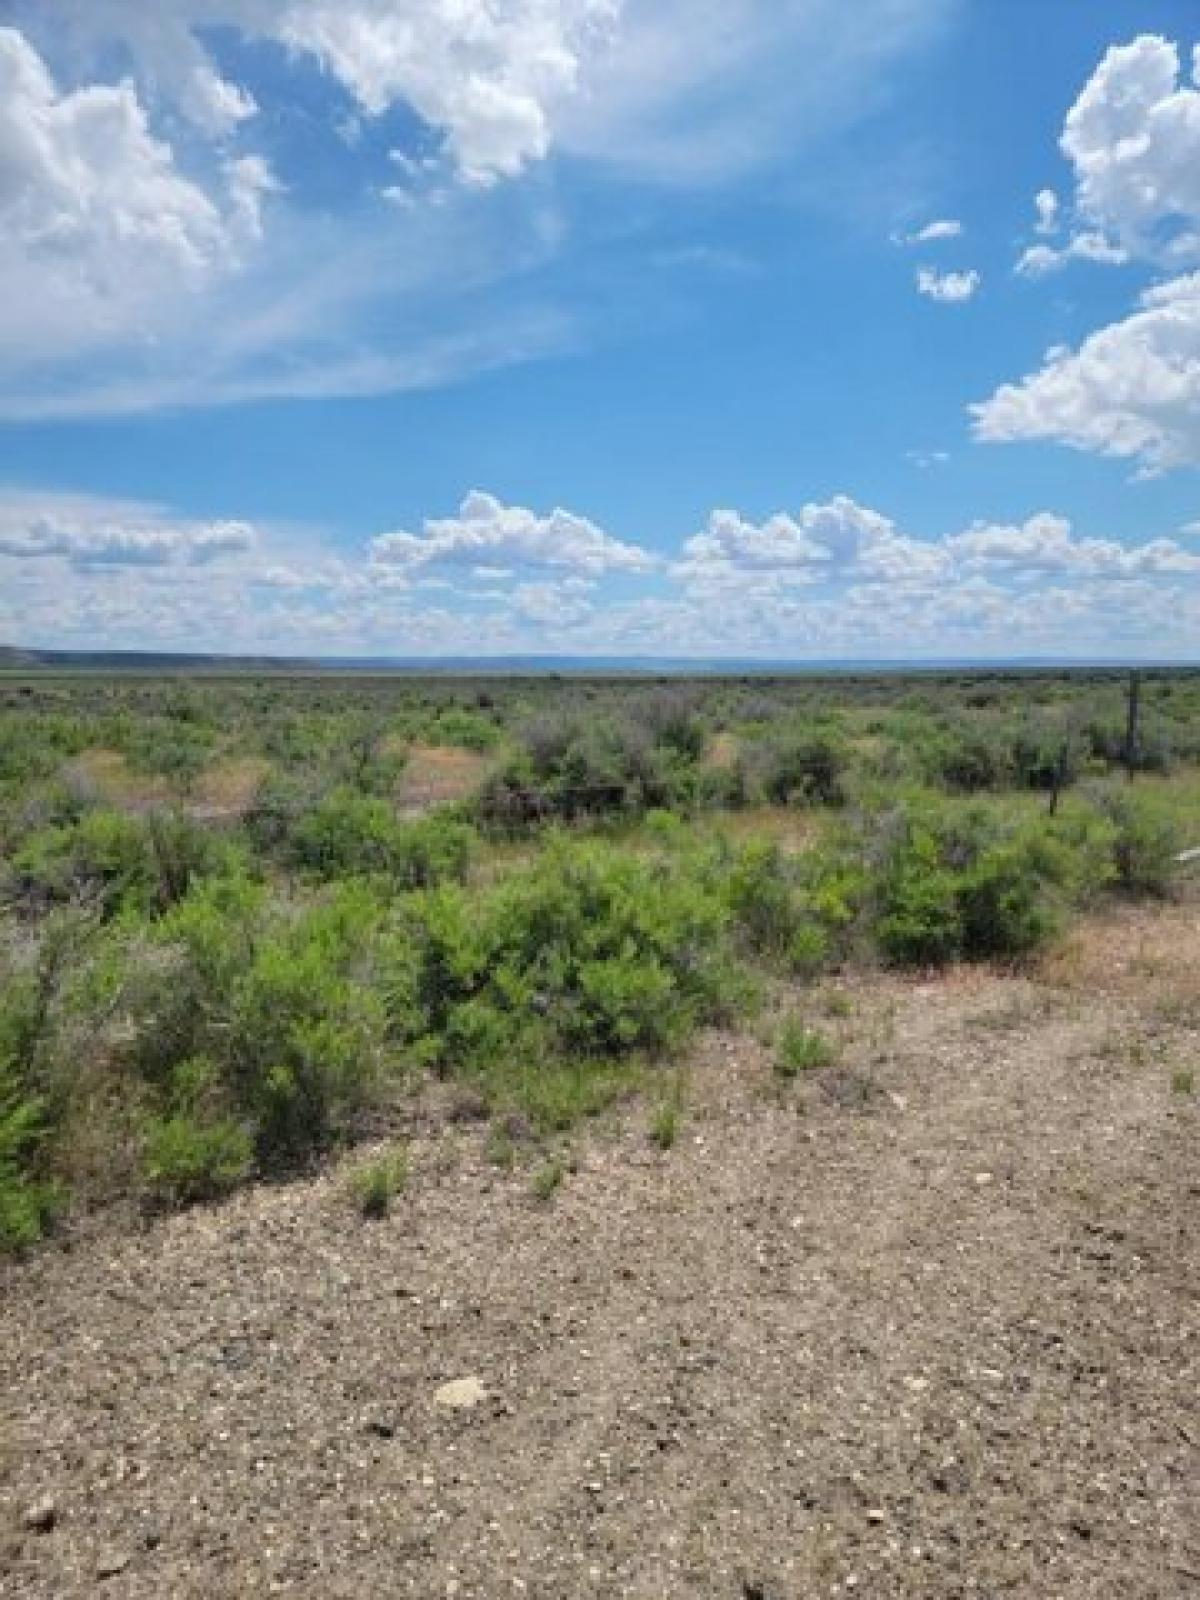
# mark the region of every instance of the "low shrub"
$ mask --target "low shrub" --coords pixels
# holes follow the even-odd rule
[[[666,1102],[655,1108],[650,1125],[650,1137],[653,1143],[664,1151],[672,1148],[676,1143],[680,1129],[681,1115],[679,1106],[673,1102]]]
[[[37,1242],[58,1207],[60,1196],[56,1186],[39,1176],[37,1164],[38,1151],[47,1131],[42,1100],[29,1095],[13,1063],[0,1058],[0,1252],[20,1249]]]
[[[704,881],[686,857],[667,856],[651,862],[608,845],[554,843],[531,868],[473,897],[450,887],[414,902],[406,922],[417,964],[400,975],[401,1010],[419,1019],[428,1053],[443,1064],[478,1067],[520,1056],[604,1059],[673,1046],[697,1022],[715,1016],[733,1001],[739,982],[725,935],[730,917],[717,887]]]
[[[823,1034],[806,1026],[798,1017],[788,1017],[780,1028],[776,1045],[775,1070],[780,1077],[789,1079],[824,1068],[832,1064],[836,1058],[835,1047]]]
[[[768,841],[753,841],[741,849],[730,862],[726,878],[726,892],[732,912],[748,946],[755,953],[778,959],[787,955],[801,927],[802,914],[798,899],[794,872],[778,846]]]
[[[536,1170],[532,1182],[532,1186],[535,1197],[539,1200],[545,1202],[551,1199],[564,1182],[566,1174],[565,1163],[559,1158],[551,1158]]]
[[[75,912],[53,912],[41,923],[40,936],[19,960],[11,948],[3,951],[4,964],[0,969],[0,1250],[19,1249],[38,1240],[67,1197],[53,1170],[52,1153],[79,1061],[73,1052],[64,1061],[54,1062],[51,1049],[59,1022],[60,996],[64,982],[74,972],[92,923]]]
[[[550,820],[569,822],[642,813],[657,808],[692,811],[701,791],[701,776],[696,763],[703,748],[703,731],[684,712],[668,710],[639,721],[633,715],[596,717],[562,713],[539,717],[522,728],[518,752],[482,788],[478,802],[479,819],[490,830],[513,833]]]
[[[766,799],[778,805],[841,805],[845,798],[844,786],[848,765],[847,751],[844,746],[826,735],[802,732],[769,739],[750,754]]]
[[[268,1170],[290,1165],[332,1142],[369,1098],[382,1073],[388,1039],[385,1006],[374,982],[373,953],[384,918],[383,906],[365,890],[350,886],[298,914],[267,905],[254,885],[216,880],[192,895],[154,928],[150,958],[128,979],[125,999],[134,1027],[127,1055],[139,1074],[167,1099],[166,1116],[176,1115],[178,1074],[192,1061],[209,1063],[221,1103],[250,1130],[258,1164]]]
[[[96,905],[109,917],[125,909],[146,912],[164,909],[182,899],[194,881],[230,859],[234,846],[181,813],[153,813],[141,818],[114,811],[93,810],[71,822],[32,834],[15,854],[9,878],[19,899],[50,905],[81,901]]]
[[[253,1141],[244,1126],[228,1118],[205,1122],[183,1112],[149,1119],[145,1125],[142,1164],[147,1187],[157,1199],[176,1206],[214,1199],[236,1188],[253,1170]]]
[[[876,937],[885,956],[898,964],[931,965],[949,961],[959,952],[962,942],[962,930],[955,872],[944,866],[938,840],[928,828],[915,825],[888,862],[879,887],[879,912],[875,926]]]
[[[1058,818],[1023,819],[978,806],[957,807],[918,798],[888,817],[871,819],[864,825],[883,840],[882,857],[877,861],[873,933],[885,957],[900,965],[938,965],[959,957],[973,959],[1022,956],[1044,944],[1059,930],[1065,906],[1090,898],[1112,874],[1107,857],[1112,831],[1087,807],[1067,807]]]
[[[1112,862],[1117,885],[1128,893],[1160,896],[1168,893],[1176,872],[1176,857],[1183,850],[1185,842],[1177,817],[1169,806],[1151,793],[1132,787],[1108,788],[1094,790],[1092,802],[1112,827]]]
[[[1014,762],[1010,747],[1000,731],[992,728],[975,729],[967,725],[947,728],[928,748],[925,756],[930,777],[948,789],[966,794],[1002,789],[1010,783],[1014,774]]]
[[[327,882],[362,875],[385,875],[401,890],[425,888],[444,881],[464,879],[469,866],[475,837],[468,825],[437,815],[404,824],[397,819],[391,805],[383,799],[347,788],[338,788],[294,824],[287,842],[287,856],[293,866]]]
[[[387,1216],[394,1199],[406,1189],[409,1179],[409,1165],[407,1151],[402,1148],[396,1148],[372,1160],[354,1171],[350,1179],[350,1192],[362,1216],[369,1220],[380,1220]]]
[[[962,953],[969,958],[1017,956],[1029,953],[1047,942],[1061,927],[1060,909],[1048,900],[1043,883],[1020,840],[987,849],[962,876],[956,890]]]
[[[480,712],[458,707],[453,707],[443,711],[430,725],[427,736],[431,743],[455,746],[478,752],[485,752],[495,747],[501,737],[494,721]]]

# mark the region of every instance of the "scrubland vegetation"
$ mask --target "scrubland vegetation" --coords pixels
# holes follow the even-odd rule
[[[1104,673],[682,681],[534,679],[13,677],[0,681],[0,1244],[25,1247],[61,1218],[124,1198],[153,1209],[210,1200],[254,1177],[293,1173],[398,1107],[431,1077],[457,1085],[494,1123],[496,1163],[511,1163],[514,1137],[545,1142],[637,1085],[652,1087],[651,1139],[669,1149],[684,1114],[672,1063],[696,1028],[736,1017],[785,992],[789,1015],[776,1049],[783,1080],[825,1063],[830,1047],[805,1014],[805,988],[831,969],[870,962],[907,966],[1027,958],[1057,936],[1077,909],[1110,896],[1169,894],[1179,850],[1200,843],[1200,672],[1147,673],[1137,746],[1127,745],[1123,679]],[[404,1182],[402,1163],[364,1171],[357,1196],[364,1214],[381,1215]],[[561,1158],[547,1142],[534,1186],[548,1198],[563,1177]]]

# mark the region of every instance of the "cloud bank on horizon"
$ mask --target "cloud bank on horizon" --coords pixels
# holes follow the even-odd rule
[[[46,644],[400,654],[548,652],[794,656],[1077,654],[1200,655],[1200,548],[1187,486],[1200,461],[1200,45],[1165,31],[1177,8],[1162,0],[1163,31],[1101,41],[1085,81],[1046,78],[1059,144],[1031,152],[1005,186],[973,151],[942,153],[926,111],[931,60],[946,73],[974,22],[960,0],[862,0],[852,17],[830,0],[460,0],[0,0],[0,486],[0,638]],[[104,438],[237,407],[252,438],[264,406],[304,402],[329,425],[349,427],[345,405],[402,408],[404,396],[508,383],[532,435],[559,424],[518,375],[535,363],[619,368],[575,421],[619,461],[621,405],[659,382],[661,328],[697,357],[717,349],[729,379],[711,414],[647,422],[693,485],[678,513],[642,512],[635,472],[576,487],[549,450],[525,464],[526,494],[505,488],[487,423],[455,435],[455,497],[356,505],[346,524],[306,514],[300,489],[265,515],[183,483],[147,492],[106,476]],[[761,460],[733,503],[694,438],[780,390],[778,370],[737,324],[745,308],[771,303],[783,339],[791,313],[806,318],[793,383],[828,390],[828,429],[860,434],[870,491],[846,479],[778,490]],[[854,394],[833,353],[845,347],[845,374],[877,370],[893,416],[917,382],[938,393],[912,413],[931,434],[899,443]],[[77,440],[70,486],[20,469],[28,431],[59,428]],[[1001,443],[1029,485],[1017,515],[989,465]],[[1051,496],[1062,483],[1082,485],[1071,516]],[[924,474],[957,509],[913,487],[913,466]],[[1075,479],[1046,463],[1065,448]],[[824,379],[809,370],[818,327]]]
[[[753,522],[731,508],[714,509],[701,529],[683,537],[671,559],[613,537],[584,516],[558,507],[540,513],[473,489],[455,515],[427,519],[419,530],[386,531],[351,553],[294,528],[191,521],[158,506],[16,492],[0,494],[0,569],[5,571],[0,634],[81,647],[101,641],[181,650],[500,655],[541,648],[553,653],[820,657],[841,655],[1034,654],[1061,649],[1063,620],[1111,654],[1200,628],[1200,542],[1193,531],[1132,543],[1080,534],[1067,519],[1042,511],[1017,526],[977,522],[941,539],[902,532],[886,515],[844,496]]]

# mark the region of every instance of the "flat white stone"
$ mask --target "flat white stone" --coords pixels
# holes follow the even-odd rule
[[[487,1391],[480,1378],[472,1376],[446,1383],[435,1391],[434,1400],[437,1405],[453,1410],[471,1410],[478,1406],[486,1397]]]

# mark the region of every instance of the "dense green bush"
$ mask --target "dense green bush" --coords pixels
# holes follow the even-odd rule
[[[900,964],[1023,955],[1050,939],[1068,911],[1106,888],[1161,894],[1173,884],[1177,850],[1199,842],[1195,778],[1129,784],[1105,776],[1124,756],[1125,681],[1100,673],[731,679],[675,684],[628,679],[231,678],[217,682],[93,676],[0,683],[0,1244],[30,1243],[69,1194],[83,1207],[120,1192],[174,1205],[219,1194],[255,1173],[285,1173],[345,1138],[424,1070],[466,1074],[489,1102],[520,1110],[519,1126],[556,1131],[611,1102],[697,1026],[752,1002],[755,972],[806,977],[871,951]],[[546,834],[488,850],[455,810],[401,822],[393,798],[405,747],[424,742],[503,750],[478,808],[490,833]],[[1200,673],[1145,673],[1139,769],[1200,761]],[[794,849],[734,842],[703,812],[766,803],[814,808]],[[175,811],[154,810],[166,779],[179,800]],[[1064,789],[1054,814],[1038,790]]]
[[[46,1134],[42,1100],[30,1095],[14,1060],[0,1048],[0,1251],[20,1248],[36,1242],[57,1206],[57,1188],[39,1177],[37,1162],[39,1148]]]
[[[1013,957],[1028,953],[1054,936],[1066,905],[1087,900],[1111,878],[1111,830],[1089,808],[1069,807],[1058,817],[1026,819],[978,806],[957,807],[921,798],[873,824],[886,843],[877,871],[875,935],[885,956],[901,964],[938,964],[957,958]]]
[[[285,847],[287,859],[298,869],[328,882],[359,875],[384,875],[402,890],[425,888],[447,880],[462,880],[469,866],[475,835],[467,825],[439,815],[405,823],[398,820],[391,804],[379,798],[341,786],[308,811],[300,815],[291,828]]]
[[[22,900],[49,905],[80,901],[94,904],[108,916],[127,909],[146,911],[165,908],[183,897],[194,880],[228,862],[234,851],[230,842],[181,813],[151,813],[139,817],[112,810],[97,809],[84,814],[75,821],[45,829],[28,837],[15,853],[8,876],[9,890]]]
[[[1006,787],[1012,781],[1014,764],[1013,754],[1000,731],[990,727],[952,726],[932,743],[927,753],[928,776],[951,791],[967,793],[996,790]]]
[[[735,852],[722,869],[726,894],[740,935],[750,951],[801,975],[812,976],[846,953],[861,915],[865,882],[862,868],[850,851],[838,845],[812,849],[797,856],[789,855],[771,842],[754,841]]]
[[[411,906],[406,923],[417,957],[404,974],[400,1015],[417,1021],[427,1053],[448,1067],[463,1063],[478,1070],[505,1061],[513,1052],[600,1058],[673,1045],[695,1022],[718,1014],[739,992],[726,934],[730,918],[719,889],[694,872],[686,859],[644,860],[608,845],[559,843],[530,869],[496,885],[484,896],[446,888]]]
[[[253,1166],[253,1142],[245,1127],[229,1118],[203,1121],[182,1111],[168,1116],[149,1118],[144,1132],[143,1171],[151,1191],[170,1204],[178,1205],[213,1199],[234,1188],[248,1176]]]
[[[1175,876],[1175,857],[1185,848],[1185,837],[1174,809],[1163,798],[1131,786],[1123,789],[1108,788],[1095,791],[1093,802],[1112,827],[1112,857],[1115,876],[1120,887],[1128,892],[1161,895],[1168,891]],[[1197,833],[1200,837],[1200,822],[1198,818]]]
[[[180,1115],[195,1116],[194,1087],[186,1068],[200,1060],[212,1075],[208,1090],[222,1110],[248,1128],[260,1166],[270,1169],[288,1165],[333,1142],[372,1093],[384,1072],[387,1022],[375,984],[374,953],[385,913],[376,898],[349,887],[298,913],[264,901],[260,891],[245,883],[216,880],[188,898],[154,926],[149,954],[127,978],[124,1000],[134,1027],[126,1058],[141,1078],[155,1086],[162,1116],[169,1121]]]
[[[452,706],[441,713],[429,727],[426,737],[433,743],[455,746],[479,752],[485,752],[495,747],[500,737],[495,722],[478,711]]]
[[[776,1042],[775,1071],[780,1078],[791,1079],[825,1068],[834,1062],[837,1052],[832,1042],[821,1033],[809,1027],[798,1016],[788,1016],[781,1025]]]
[[[962,932],[955,873],[944,865],[939,841],[929,827],[918,824],[909,827],[886,866],[880,881],[876,937],[885,955],[900,964],[937,964],[951,960],[961,948]]]
[[[0,984],[0,1251],[20,1248],[36,1241],[56,1209],[60,1198],[57,1186],[47,1178],[42,1161],[43,1147],[49,1131],[46,1102],[36,1083],[34,1064],[44,1027],[50,987],[56,980],[52,962],[47,962],[41,970],[9,971]]]
[[[645,721],[631,715],[587,717],[570,713],[546,714],[523,726],[518,751],[483,785],[478,802],[480,820],[492,831],[516,832],[543,821],[575,821],[641,813],[661,807],[690,813],[698,803],[703,785],[697,761],[704,747],[703,728],[683,703],[666,696],[647,702]]]
[[[757,768],[759,782],[766,798],[776,804],[840,805],[844,799],[844,784],[849,759],[845,747],[829,736],[820,733],[798,732],[774,737],[760,745],[751,757]]]
[[[692,687],[674,686],[660,689],[644,697],[638,707],[638,720],[651,734],[655,743],[671,750],[685,762],[699,761],[707,742],[706,726],[701,711],[701,694]]]
[[[1031,952],[1048,941],[1061,927],[1060,907],[1047,894],[1047,880],[1025,844],[1019,839],[987,847],[963,874],[956,887],[957,909],[960,928],[961,953],[968,958],[1018,956]]]
[[[382,1220],[389,1212],[392,1202],[407,1186],[409,1178],[409,1163],[406,1149],[398,1147],[378,1157],[356,1170],[351,1176],[350,1191],[362,1216],[369,1220]]]

